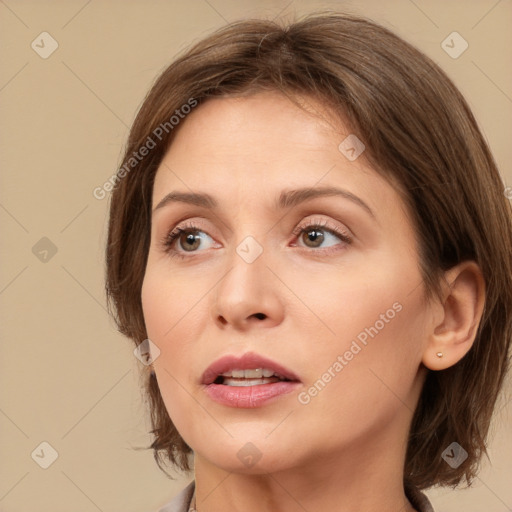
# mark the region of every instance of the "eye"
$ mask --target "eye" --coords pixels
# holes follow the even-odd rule
[[[313,220],[298,226],[292,232],[297,238],[296,246],[322,250],[322,253],[340,250],[352,242],[351,236],[336,226],[331,226],[323,219]],[[191,224],[177,226],[170,232],[166,234],[162,242],[165,251],[172,257],[177,256],[181,258],[187,258],[186,252],[192,255],[207,249],[218,246],[216,243],[206,232],[196,225]]]
[[[327,248],[338,245],[340,240],[345,243],[340,245],[350,244],[352,240],[348,233],[342,231],[336,226],[331,226],[326,222],[322,220],[316,222],[311,222],[305,225],[300,225],[294,230],[293,234],[297,236],[297,241],[301,247],[306,247],[312,249],[321,248]]]
[[[198,248],[205,249],[210,248],[214,243],[213,239],[200,228],[194,225],[188,225],[184,226],[178,226],[168,233],[163,241],[166,252],[183,257],[183,253],[191,253],[198,252]]]

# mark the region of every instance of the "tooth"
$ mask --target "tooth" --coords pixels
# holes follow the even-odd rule
[[[246,387],[272,383],[276,381],[273,379],[247,379],[243,380],[233,379],[225,379],[223,383],[225,385],[236,387]]]
[[[273,370],[266,368],[253,368],[255,369],[237,370],[237,369],[230,371],[225,372],[221,374],[224,378],[249,379],[254,379],[269,378],[275,376],[281,379],[281,380],[285,380],[285,378],[279,374],[275,373]]]
[[[257,369],[246,369],[244,372],[244,376],[247,380],[247,378],[252,379],[257,379],[261,378],[263,373],[263,369],[259,368]]]

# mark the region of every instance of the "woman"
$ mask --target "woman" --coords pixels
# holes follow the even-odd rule
[[[444,73],[425,56],[387,30],[365,19],[326,13],[283,27],[267,21],[246,21],[230,25],[195,45],[166,69],[150,91],[135,120],[112,197],[107,254],[107,290],[120,330],[135,342],[142,359],[155,439],[151,446],[160,467],[166,461],[186,472],[193,462],[195,481],[161,511],[319,511],[432,511],[422,490],[434,485],[456,485],[474,478],[482,454],[493,408],[505,374],[512,329],[512,235],[511,208],[491,154],[464,99]]]

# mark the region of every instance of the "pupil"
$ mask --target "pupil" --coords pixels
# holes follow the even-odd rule
[[[196,238],[197,237],[196,233],[189,233],[187,234],[186,235],[186,243],[184,248],[188,250],[191,249],[196,249],[199,245],[200,241],[200,237]]]
[[[307,232],[307,236],[306,243],[308,246],[310,242],[311,243],[315,246],[316,246],[323,241],[324,236],[322,232],[318,230],[311,230]]]

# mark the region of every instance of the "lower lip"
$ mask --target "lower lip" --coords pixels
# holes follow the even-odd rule
[[[288,394],[297,388],[300,383],[296,382],[284,381],[274,383],[243,387],[241,386],[231,386],[219,384],[210,384],[205,387],[205,391],[211,399],[223,405],[238,408],[254,408],[259,407],[271,400],[282,395]]]

